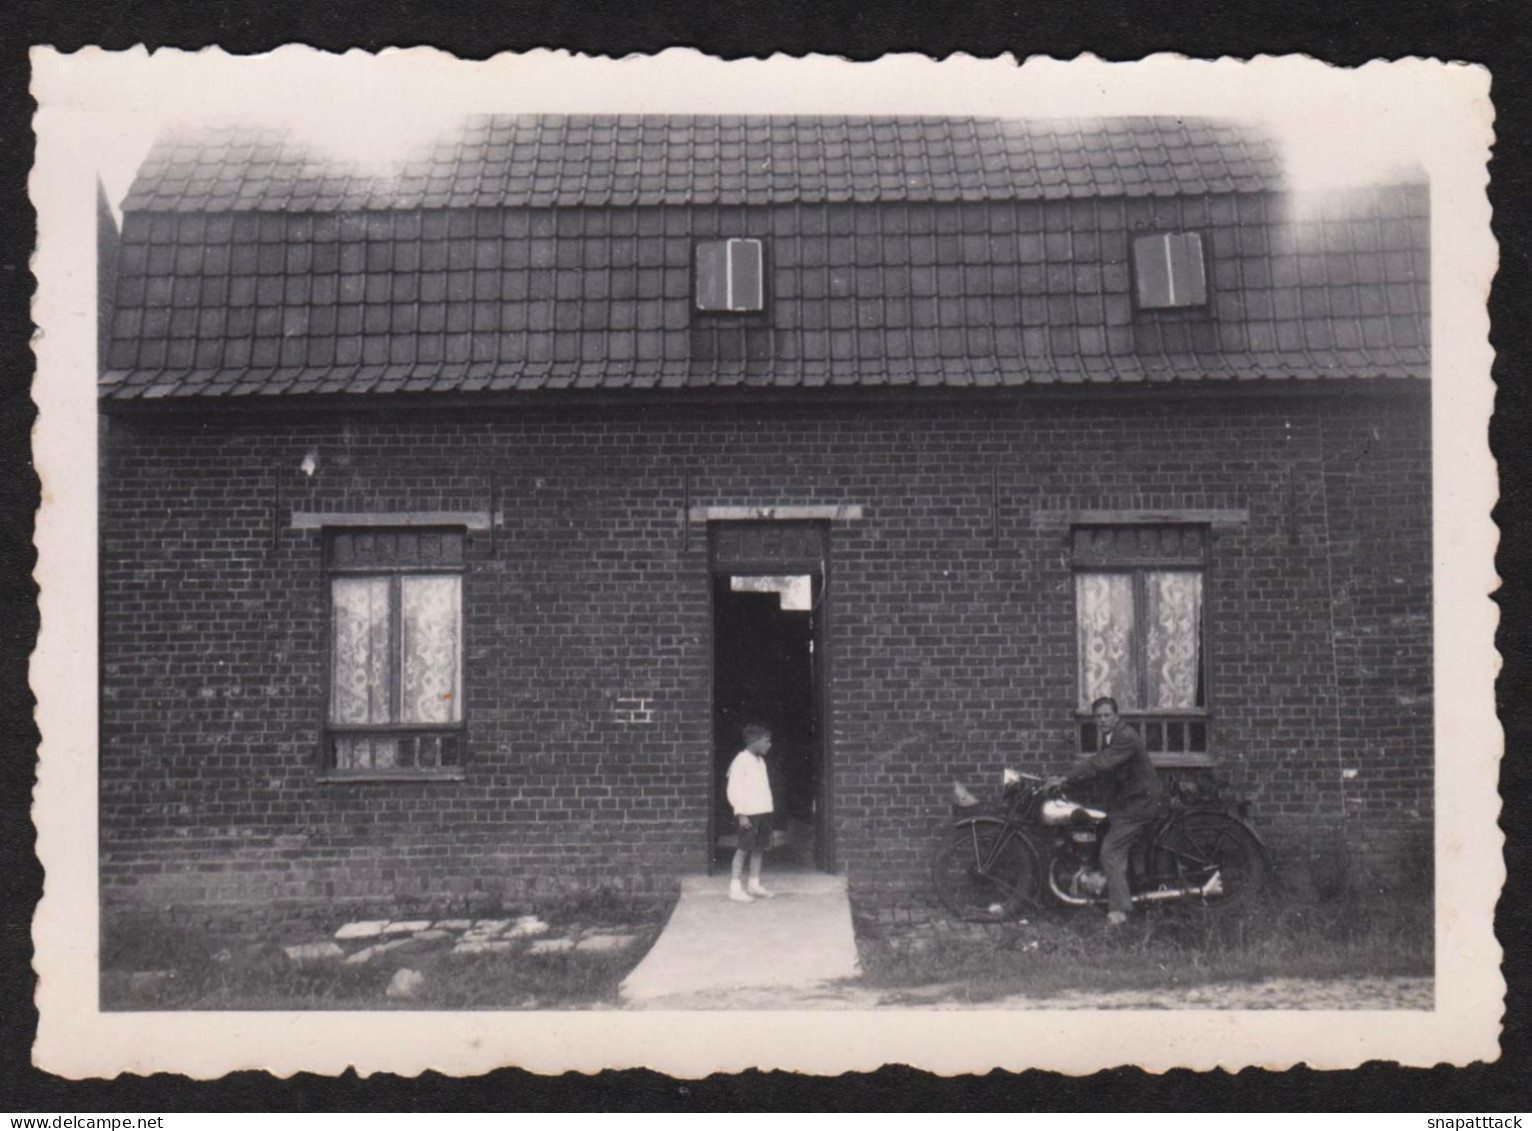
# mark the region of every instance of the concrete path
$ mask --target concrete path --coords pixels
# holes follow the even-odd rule
[[[777,898],[740,905],[729,900],[727,875],[683,877],[681,897],[654,947],[621,985],[624,1006],[648,1009],[704,1009],[759,1008],[763,995],[781,1009],[795,1009],[824,996],[827,983],[857,977],[859,969],[845,878],[821,874],[767,874],[762,880]]]

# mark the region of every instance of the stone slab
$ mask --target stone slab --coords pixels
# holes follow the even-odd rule
[[[533,955],[537,955],[569,951],[574,948],[575,944],[574,940],[566,938],[559,938],[555,939],[545,939],[534,941],[530,946],[528,952]]]
[[[633,935],[603,933],[590,935],[583,938],[576,944],[575,950],[585,952],[607,952],[625,949],[633,943],[634,939]]]
[[[288,946],[284,948],[287,957],[294,961],[326,960],[340,958],[344,953],[343,949],[333,941],[327,941]]]
[[[382,931],[383,935],[404,934],[411,934],[431,928],[431,920],[413,920],[411,921],[394,921],[387,924]]]
[[[528,937],[544,934],[550,929],[548,924],[537,916],[533,915],[519,917],[507,933],[507,937],[513,938]]]
[[[379,921],[358,921],[345,924],[336,930],[333,937],[338,940],[354,940],[378,937],[388,925],[387,919]]]
[[[401,968],[395,972],[385,992],[387,997],[394,998],[412,998],[417,994],[424,982],[424,976],[418,971],[406,968]]]
[[[356,952],[345,959],[346,964],[364,964],[372,958],[417,941],[413,938],[398,938],[368,946]]]
[[[501,940],[493,941],[461,941],[453,947],[452,954],[460,954],[501,953],[508,952],[512,946],[510,942]]]

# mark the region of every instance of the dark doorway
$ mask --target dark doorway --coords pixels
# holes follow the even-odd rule
[[[727,767],[743,745],[741,730],[749,722],[760,722],[773,730],[773,746],[769,759],[777,833],[767,868],[829,869],[830,853],[826,830],[826,784],[821,697],[823,576],[818,573],[715,573],[713,577],[714,765],[713,866],[726,866],[734,848],[734,819],[725,794]]]

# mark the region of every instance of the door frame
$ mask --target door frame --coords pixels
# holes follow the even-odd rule
[[[717,676],[715,583],[720,576],[807,574],[818,581],[812,635],[814,661],[811,666],[813,721],[819,738],[819,783],[816,800],[816,864],[820,871],[833,874],[836,870],[833,737],[829,671],[831,664],[830,600],[832,572],[830,522],[823,519],[769,519],[711,520],[707,523],[707,562],[706,585],[708,609],[707,653],[708,657],[709,769],[709,795],[705,854],[707,874],[714,874],[717,839],[718,777],[715,761],[718,749],[716,688]],[[777,557],[766,554],[720,557],[720,536],[735,530],[784,530],[789,528],[814,531],[819,551],[811,556],[789,552]]]

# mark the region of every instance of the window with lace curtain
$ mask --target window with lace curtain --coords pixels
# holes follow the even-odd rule
[[[326,770],[339,775],[380,776],[453,775],[463,764],[462,588],[464,532],[456,529],[334,529],[327,533],[326,547],[330,594],[329,699],[324,745]]]
[[[1080,526],[1073,531],[1078,655],[1078,710],[1082,750],[1095,750],[1098,737],[1089,716],[1091,702],[1106,695],[1115,699],[1122,714],[1140,728],[1151,753],[1205,753],[1208,749],[1208,708],[1204,584],[1207,550],[1205,526]]]

